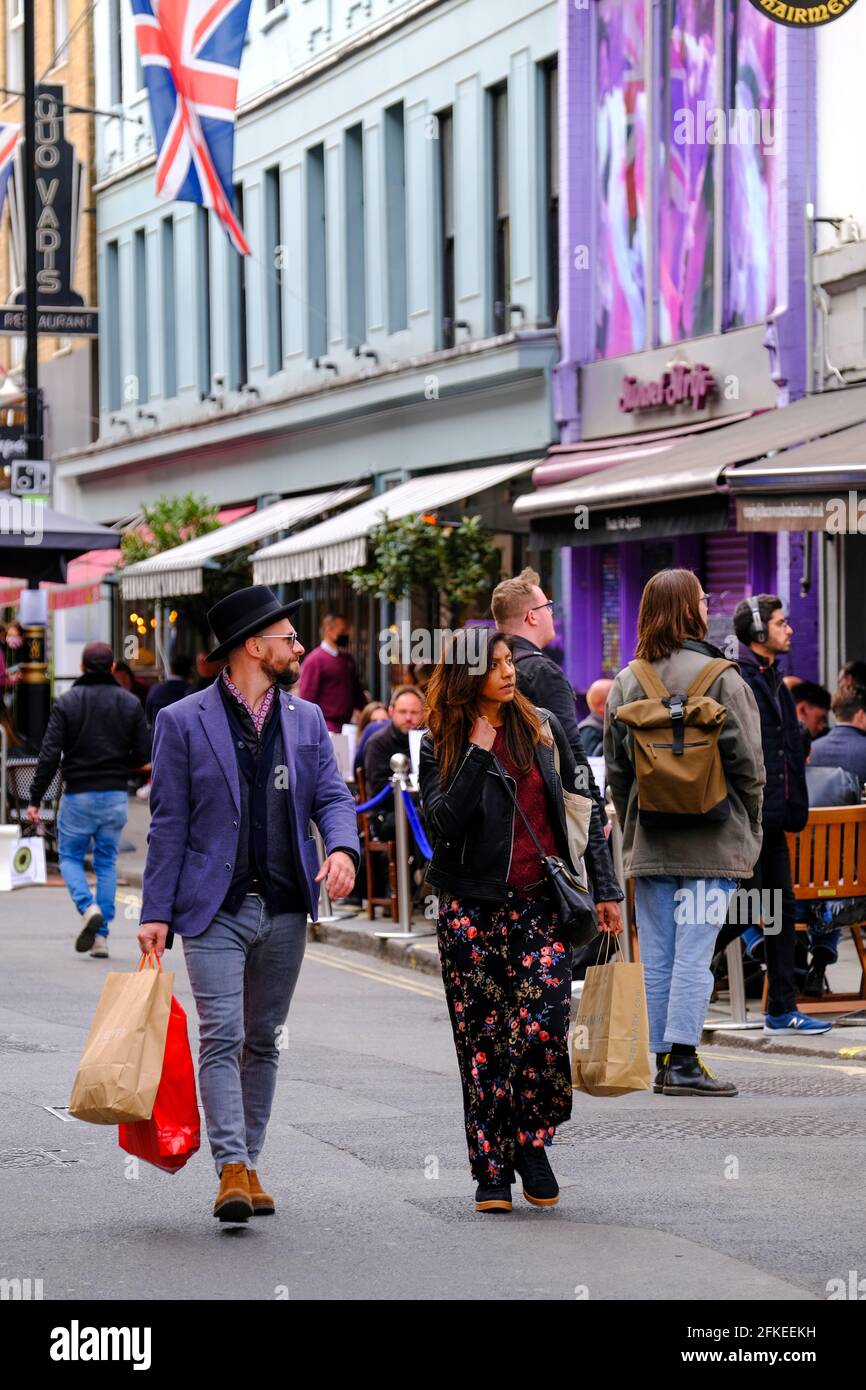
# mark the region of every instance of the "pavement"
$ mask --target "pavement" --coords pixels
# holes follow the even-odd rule
[[[207,1144],[174,1176],[132,1161],[117,1146],[115,1130],[65,1118],[72,1081],[105,974],[137,965],[134,905],[126,902],[112,928],[108,962],[74,953],[77,915],[63,890],[28,887],[0,899],[0,1199],[4,1213],[0,1278],[42,1279],[44,1299],[381,1300],[428,1299],[825,1301],[830,1281],[866,1271],[866,1220],[858,1188],[866,1132],[866,1064],[805,1056],[774,1056],[716,1044],[703,1053],[717,1072],[735,1079],[741,1093],[734,1099],[664,1098],[647,1091],[607,1100],[575,1093],[573,1118],[557,1134],[551,1157],[563,1191],[559,1207],[541,1213],[518,1195],[510,1217],[475,1214],[463,1132],[459,1081],[441,979],[329,943],[310,942],[291,1011],[268,1139],[259,1168],[277,1203],[277,1215],[223,1228],[210,1215],[217,1180]],[[197,1050],[197,1022],[181,949],[166,957]]]
[[[378,961],[440,978],[440,968],[434,923],[417,916],[412,926],[418,940],[395,940],[382,935],[395,929],[387,917],[373,921],[361,911],[349,911],[336,903],[331,918],[308,924],[309,940],[348,951],[359,952],[375,957]],[[765,1036],[758,1001],[750,1000],[748,1011],[749,1028],[724,1028],[724,1020],[731,1015],[727,993],[723,991],[711,1006],[703,1042],[763,1052],[772,1055],[802,1055],[842,1060],[866,1058],[866,1016],[861,1023],[837,1022],[831,1032],[812,1037],[790,1036],[775,1038]],[[130,812],[124,838],[134,847],[119,857],[119,884],[128,891],[128,911],[135,910],[145,862],[149,810],[147,802],[130,798]],[[850,933],[843,932],[839,963],[828,971],[832,989],[854,992],[859,986],[860,970]]]

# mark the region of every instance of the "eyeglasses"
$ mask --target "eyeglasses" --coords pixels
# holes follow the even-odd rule
[[[705,603],[709,609],[715,602],[716,597],[715,595],[703,593],[700,598],[700,602]]]
[[[531,608],[527,612],[534,612],[547,607],[553,615],[554,607],[554,601],[549,601],[545,603]]]
[[[273,639],[286,641],[291,643],[292,650],[294,650],[298,644],[298,637],[296,633],[290,634],[256,634],[257,638],[264,640]]]

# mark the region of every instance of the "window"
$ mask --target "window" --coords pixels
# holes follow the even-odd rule
[[[544,255],[546,276],[545,290],[547,319],[552,325],[556,322],[559,306],[559,164],[558,71],[557,62],[554,60],[544,66],[542,75],[543,91],[543,145],[544,149],[543,182]]]
[[[61,66],[69,59],[66,43],[69,33],[69,15],[68,6],[69,0],[54,0],[54,65]]]
[[[437,116],[438,154],[439,229],[440,233],[439,294],[441,317],[440,345],[444,348],[454,347],[455,291],[455,244],[454,189],[453,113],[449,108]]]
[[[280,198],[281,194],[280,168],[276,166],[265,171],[264,191],[265,195],[266,296],[266,322],[268,371],[270,376],[281,370],[283,358],[282,274],[284,250],[282,243]]]
[[[360,123],[345,132],[345,242],[346,264],[346,322],[347,342],[353,347],[363,344],[366,337],[365,244],[363,131]]]
[[[145,229],[139,229],[135,231],[134,244],[135,348],[136,399],[140,403],[146,402],[149,398],[148,346],[149,342],[148,319],[147,248]]]
[[[327,320],[326,217],[324,155],[323,144],[306,151],[306,192],[307,350],[310,358],[326,354],[327,349]]]
[[[203,398],[211,392],[212,382],[211,325],[210,302],[210,221],[208,208],[199,205],[195,208],[196,218],[198,287],[197,324],[199,389]]]
[[[388,331],[392,333],[407,326],[406,206],[405,189],[405,141],[403,104],[399,103],[385,110],[385,162],[388,289]]]
[[[493,331],[498,334],[509,331],[510,317],[508,310],[511,295],[508,156],[508,114],[507,85],[490,90],[490,136],[493,222],[492,227],[493,249],[492,261],[493,279]]]
[[[7,0],[7,84],[12,92],[23,92],[24,72],[24,11],[23,0]]]
[[[120,352],[121,341],[120,334],[119,247],[116,240],[106,244],[106,303],[105,308],[106,332],[107,394],[108,409],[112,411],[119,409],[122,403],[122,378]]]
[[[177,394],[177,342],[176,319],[176,283],[173,217],[169,216],[162,219],[160,231],[160,239],[162,294],[162,340],[163,394],[168,400]]]
[[[120,105],[123,99],[123,38],[121,8],[121,0],[109,0],[109,51],[110,73],[109,104],[113,106]]]
[[[232,336],[230,346],[230,384],[236,390],[246,383],[248,374],[247,290],[246,281],[246,257],[231,247],[229,252],[230,262],[230,290],[229,323]],[[234,211],[241,226],[244,219],[244,193],[242,184],[235,184],[234,189]]]

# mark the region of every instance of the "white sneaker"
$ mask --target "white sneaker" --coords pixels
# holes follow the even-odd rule
[[[109,954],[107,947],[107,939],[103,936],[97,935],[92,948],[89,953],[91,957],[103,958],[107,958]]]
[[[104,919],[98,904],[92,903],[85,911],[82,917],[82,925],[75,944],[76,951],[82,953],[89,950],[93,946],[97,931],[103,925]]]

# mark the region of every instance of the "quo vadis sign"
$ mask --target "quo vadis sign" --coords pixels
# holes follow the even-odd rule
[[[40,85],[36,88],[34,161],[36,177],[36,260],[38,331],[48,334],[98,336],[98,310],[86,305],[81,295],[73,288],[85,185],[85,168],[66,136],[62,85]],[[16,283],[8,304],[0,308],[0,333],[23,333],[26,329],[26,290],[24,284],[26,248],[24,160],[31,154],[21,143],[16,152],[9,192],[13,271]]]
[[[643,381],[634,376],[623,377],[618,407],[621,412],[630,413],[636,411],[683,407],[699,410],[714,396],[716,387],[715,379],[709,366],[702,363],[694,364],[674,363],[655,380]]]

